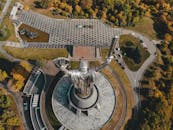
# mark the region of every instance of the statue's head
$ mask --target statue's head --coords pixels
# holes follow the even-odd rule
[[[80,65],[79,70],[82,72],[88,72],[89,67],[88,62],[88,61],[82,59],[80,62]]]

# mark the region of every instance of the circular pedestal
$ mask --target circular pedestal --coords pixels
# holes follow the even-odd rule
[[[69,105],[70,105],[77,110],[82,111],[86,111],[93,107],[95,107],[98,101],[99,95],[99,93],[97,87],[94,85],[92,92],[90,96],[86,98],[81,98],[75,93],[75,89],[73,85],[72,85],[69,92],[68,97]]]
[[[57,83],[52,96],[52,107],[56,117],[62,124],[64,126],[68,129],[73,130],[98,130],[104,126],[106,122],[110,120],[113,112],[114,112],[116,103],[114,90],[109,82],[102,74],[96,72],[95,90],[97,96],[94,96],[93,100],[89,101],[89,105],[87,105],[83,99],[82,101],[82,105],[74,105],[77,106],[82,106],[85,110],[80,113],[80,114],[75,111],[71,106],[69,98],[69,94],[73,92],[72,84],[70,79],[68,78],[70,77],[64,77]],[[97,105],[97,107],[93,107],[91,104]],[[87,108],[85,108],[89,106],[91,107]],[[87,114],[84,112],[87,111]],[[79,109],[82,110],[84,109]]]

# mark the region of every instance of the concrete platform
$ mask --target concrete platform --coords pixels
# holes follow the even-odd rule
[[[68,92],[70,88],[71,84],[69,77],[63,77],[57,84],[54,90],[52,98],[52,107],[56,117],[62,124],[65,128],[72,130],[98,130],[104,126],[111,118],[113,112],[114,112],[116,104],[116,97],[113,89],[111,85],[107,79],[101,74],[97,72],[96,74],[96,78],[95,85],[97,86],[99,93],[99,100],[98,102],[100,107],[99,109],[95,108],[89,109],[88,112],[88,116],[82,113],[80,114],[76,114],[72,111],[69,109],[68,96]]]

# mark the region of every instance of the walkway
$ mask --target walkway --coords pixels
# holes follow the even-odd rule
[[[18,59],[12,56],[5,51],[5,50],[1,47],[7,43],[3,42],[0,42],[0,52],[3,56],[4,54],[4,57],[8,59],[8,60],[12,62],[17,62],[22,60],[20,59]]]
[[[20,94],[21,93],[15,92],[14,92],[10,90],[9,89],[6,85],[0,83],[0,87],[1,86],[6,89],[6,91],[12,95],[16,104],[17,108],[20,118],[21,119],[25,130],[29,130],[29,129],[26,122],[24,115],[23,106],[22,101],[23,103],[23,100]]]
[[[7,0],[1,14],[0,15],[0,24],[1,24],[5,15],[6,15],[11,2],[11,0]]]

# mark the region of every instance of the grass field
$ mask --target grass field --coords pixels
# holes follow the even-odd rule
[[[71,68],[69,69],[78,69],[80,65],[80,61],[71,61],[70,64]],[[100,63],[99,61],[89,61],[89,68],[93,68],[94,69],[101,64]]]
[[[0,26],[1,33],[0,40],[0,41],[4,41],[8,39],[10,36],[10,31],[7,26],[7,24],[6,26],[3,22]]]
[[[141,55],[141,62],[137,64],[138,63],[133,62],[135,61],[133,60],[127,56],[124,56],[123,54],[123,58],[129,69],[131,69],[133,71],[137,71],[148,57],[149,57],[149,52],[145,49],[143,47],[140,42],[140,39],[137,38],[131,35],[122,35],[120,36],[120,40],[119,42],[120,48],[125,47],[127,42],[131,42],[133,45],[131,46],[138,47],[140,55]]]
[[[145,35],[151,38],[152,39],[157,39],[156,33],[153,26],[154,22],[150,17],[145,17],[140,21],[142,22],[137,23],[135,27],[129,27],[125,28],[128,29],[136,31]]]
[[[112,119],[101,129],[104,130],[111,130],[115,128],[115,126],[119,119],[122,113],[123,108],[122,101],[123,103],[122,94],[120,90],[120,87],[117,81],[117,79],[116,79],[112,76],[112,72],[108,71],[110,70],[104,69],[103,68],[102,72],[109,80],[109,81],[112,85],[116,92],[116,97],[117,95],[116,100],[117,98],[116,103],[117,104],[119,104],[116,107],[116,111],[113,115]],[[120,78],[123,83],[126,93],[128,97],[127,101],[128,105],[127,103],[128,110],[127,108],[127,114],[125,119],[125,123],[123,124],[122,129],[123,129],[126,123],[131,117],[132,113],[132,109],[134,106],[134,101],[132,91],[132,89],[129,82],[127,77],[118,65],[114,64],[114,61],[113,64],[110,65],[113,70],[114,71],[118,74]],[[118,72],[117,70],[118,67]]]
[[[0,28],[4,26],[6,26],[8,29],[8,36],[2,40],[15,41],[13,42],[18,42],[18,40],[15,35],[15,31],[14,26],[12,22],[13,21],[9,19],[10,13],[13,6],[16,0],[12,0],[6,15],[5,16],[1,25]]]
[[[78,69],[80,64],[80,62],[78,61],[70,61],[70,69]]]
[[[45,49],[29,48],[15,48],[11,47],[3,46],[3,50],[4,49],[11,55],[17,58],[22,59],[28,60],[29,59],[40,60],[45,59],[49,60],[47,59],[53,59],[59,57],[67,57],[68,55],[68,54],[67,50],[63,48],[51,49]]]
[[[25,41],[30,42],[48,42],[49,40],[49,34],[46,33],[31,27],[32,26],[25,25],[27,24],[23,24],[19,27],[19,31],[23,29],[26,29],[31,32],[37,33],[38,37],[33,39],[31,39],[28,37],[24,35],[21,35],[19,34],[21,38]]]
[[[111,64],[110,62],[110,67],[118,74],[125,87],[132,89],[131,88],[130,82],[126,74],[123,70],[115,61],[116,60],[112,60]],[[103,59],[106,55],[107,56],[109,49],[102,48],[101,50],[102,54]]]
[[[98,61],[90,61],[89,64],[90,68],[95,68],[101,65],[102,64]]]
[[[119,120],[120,117],[122,113],[123,107],[123,103],[122,103],[123,101],[122,94],[119,88],[120,87],[117,81],[112,75],[112,73],[108,70],[104,68],[105,69],[101,69],[103,70],[101,71],[109,81],[114,89],[114,90],[116,94],[116,104],[120,104],[118,105],[116,105],[116,112],[114,112],[110,121],[105,124],[101,130],[112,130],[114,129],[116,125]]]
[[[129,80],[126,74],[120,66],[113,60],[110,64],[109,66],[112,68],[115,73],[117,73],[125,88],[126,93],[128,97],[128,110],[125,122],[127,122],[129,118],[130,120],[132,113],[132,109],[134,106],[134,98],[132,92],[133,94],[133,91]],[[110,49],[103,48],[101,49],[102,55],[103,60],[107,55],[109,50]],[[112,80],[114,79],[110,78],[113,76],[109,76],[112,74],[108,74],[111,72],[106,72],[106,73],[104,72],[108,77],[109,78]],[[107,128],[106,126],[103,130],[106,128],[106,130],[107,130]],[[125,125],[125,124],[124,122],[124,124],[123,129]],[[114,121],[113,119],[112,124]]]
[[[3,9],[6,2],[6,0],[1,0],[0,3],[0,14],[1,14]]]

